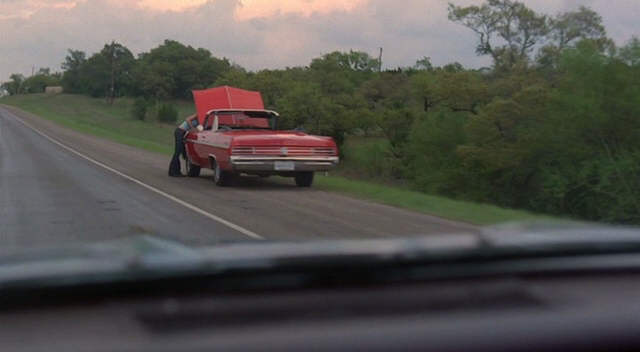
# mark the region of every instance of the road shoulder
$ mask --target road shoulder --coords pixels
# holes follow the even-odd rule
[[[257,233],[259,228],[270,237],[286,239],[339,237],[371,237],[406,236],[426,234],[477,231],[476,226],[448,220],[429,215],[317,190],[302,190],[289,185],[251,179],[240,187],[228,189],[217,188],[210,183],[210,175],[197,179],[173,179],[166,176],[168,161],[167,156],[142,150],[85,134],[69,129],[35,115],[10,106],[3,106],[18,117],[44,131],[53,138],[108,166],[132,176],[174,197],[185,200],[220,217],[241,224]],[[282,213],[292,215],[283,219]]]

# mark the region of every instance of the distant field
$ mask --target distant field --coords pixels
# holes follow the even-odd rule
[[[357,197],[450,219],[480,225],[487,225],[513,221],[548,220],[552,218],[517,210],[505,209],[494,206],[454,200],[370,181],[357,180],[358,175],[365,175],[369,179],[376,180],[375,174],[382,174],[388,170],[371,169],[381,164],[380,160],[385,157],[386,140],[379,138],[351,137],[345,144],[346,161],[338,172],[339,176],[318,176],[315,187],[320,189],[347,194]],[[173,149],[173,131],[176,126],[159,123],[152,119],[148,121],[139,121],[132,118],[130,112],[132,100],[127,98],[119,99],[112,105],[107,104],[104,100],[75,95],[61,95],[49,96],[42,94],[33,94],[1,98],[0,103],[14,106],[78,131],[112,140],[121,143],[151,151],[169,155]],[[193,113],[194,109],[192,102],[178,101],[174,103],[179,112],[180,119]]]

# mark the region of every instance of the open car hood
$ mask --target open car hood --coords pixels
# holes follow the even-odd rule
[[[203,90],[196,90],[192,91],[198,117],[199,123],[203,125],[207,113],[211,110],[218,109],[253,109],[264,110],[264,104],[260,92],[250,91],[227,86],[222,86]]]

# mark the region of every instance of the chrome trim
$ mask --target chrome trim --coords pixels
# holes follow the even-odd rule
[[[213,113],[217,114],[218,113],[222,113],[241,112],[262,112],[274,115],[275,116],[280,116],[278,112],[270,110],[258,109],[214,109],[207,112],[206,115],[209,115]]]
[[[313,161],[315,160],[294,160],[299,158],[275,158],[275,160],[237,160],[231,161],[231,165],[234,172],[245,173],[251,173],[275,175],[282,174],[289,174],[297,172],[317,172],[328,171],[334,168],[338,165],[337,160]],[[293,170],[275,170],[275,164],[279,161],[287,161],[294,164]]]
[[[312,162],[339,163],[339,157],[335,156],[330,157],[322,156],[311,156],[289,157],[267,156],[231,156],[230,159],[231,163],[241,162],[272,161],[291,161]]]
[[[232,164],[237,165],[263,165],[267,164],[263,161],[245,161],[243,162],[235,162]]]
[[[191,143],[209,146],[217,148],[225,149],[229,149],[229,147],[228,145],[218,144],[203,142],[195,140],[187,140],[187,142],[191,142]]]
[[[246,156],[276,156],[303,157],[308,156],[312,157],[319,156],[337,156],[336,148],[328,147],[295,146],[234,146],[231,150],[231,155]]]

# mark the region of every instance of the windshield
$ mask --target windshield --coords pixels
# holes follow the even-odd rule
[[[253,112],[244,112],[240,113],[218,113],[218,124],[219,128],[236,129],[240,129],[245,130],[249,129],[258,130],[271,130],[275,128],[277,117],[266,113]],[[214,123],[214,118],[210,117],[205,121],[205,130],[211,129]]]
[[[2,271],[3,265],[22,260],[48,262],[52,268],[82,270],[82,279],[117,270],[140,273],[142,268],[182,268],[189,259],[200,264],[223,258],[229,266],[259,267],[261,263],[283,263],[270,257],[316,258],[325,265],[340,263],[339,272],[358,261],[397,260],[414,263],[410,256],[435,258],[461,237],[473,249],[463,255],[487,253],[487,258],[526,258],[557,255],[556,248],[578,255],[612,247],[634,252],[640,217],[640,1],[457,0],[389,1],[376,0],[204,1],[108,1],[59,0],[53,1],[0,1],[0,272],[19,276],[29,271],[23,267]],[[98,257],[100,266],[77,264]],[[237,261],[224,255],[230,245]],[[72,264],[57,266],[64,257]],[[261,255],[242,255],[242,249]]]

